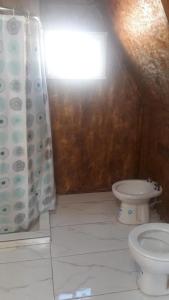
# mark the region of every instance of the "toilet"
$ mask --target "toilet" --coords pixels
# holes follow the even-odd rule
[[[114,195],[121,203],[118,214],[118,218],[119,222],[126,224],[141,224],[148,223],[150,218],[149,217],[149,203],[150,199],[155,198],[161,195],[162,191],[162,187],[158,183],[148,180],[124,180],[116,182],[112,186],[112,190]]]
[[[129,248],[132,256],[139,267],[139,271],[137,280],[137,284],[140,290],[145,294],[151,296],[156,296],[169,295],[169,224],[159,223],[151,223],[149,224],[140,225],[130,232],[129,237]]]

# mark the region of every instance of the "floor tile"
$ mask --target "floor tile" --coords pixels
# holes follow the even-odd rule
[[[136,282],[137,268],[128,251],[128,235],[133,226],[129,226],[118,223],[116,219],[117,211],[119,204],[113,197],[112,192],[100,193],[69,195],[58,196],[58,204],[56,212],[51,213],[50,220],[52,227],[52,243],[51,247],[52,257],[52,266],[53,270],[51,270],[50,252],[50,244],[44,244],[14,247],[12,248],[0,249],[0,299],[7,300],[54,300],[53,289],[54,284],[55,300],[79,299],[86,300],[167,300],[169,297],[148,297],[142,294],[137,288]],[[157,216],[152,214],[152,221],[157,221]]]
[[[75,202],[84,202],[91,201],[89,202],[95,201],[95,202],[107,200],[112,200],[114,197],[112,192],[111,191],[109,192],[91,193],[76,194],[60,195],[58,197],[58,202],[68,201]]]
[[[45,260],[40,260],[23,262],[4,264],[0,265],[0,299],[7,300],[53,300],[52,280],[51,267],[50,260],[43,259]]]
[[[169,296],[153,297],[147,296],[142,293],[138,290],[134,291],[133,291],[118,293],[106,294],[98,296],[88,297],[81,297],[80,300],[168,300],[169,298]],[[63,300],[65,299],[60,299]],[[83,294],[83,291],[82,292]],[[84,292],[85,294],[85,291]]]
[[[40,245],[36,245],[20,247],[10,248],[0,249],[0,264],[3,263],[16,262],[18,261],[33,260],[45,258],[49,258],[50,256],[50,245],[48,244],[38,244]]]
[[[84,196],[80,201],[74,200],[61,201],[61,199],[59,202],[55,213],[51,213],[50,217],[51,227],[69,225],[84,224],[88,223],[107,222],[112,222],[113,218],[113,214],[116,214],[116,200],[112,199],[107,199],[107,197],[100,197],[102,198],[101,202],[99,197],[93,198],[95,199],[88,198],[87,194],[85,194],[85,198]]]
[[[54,288],[55,292],[55,300],[69,299],[77,297],[82,291],[88,293],[88,295],[97,295],[106,293],[119,292],[131,290],[136,289],[136,267],[127,250],[123,250],[119,251],[116,251],[97,253],[56,258],[53,259]]]
[[[128,248],[128,233],[132,230],[133,226],[128,226],[117,223],[113,224],[109,223],[98,223],[94,224],[87,224],[71,226],[56,227],[52,228],[52,241],[51,248],[53,257],[73,255],[78,254],[82,254],[92,252],[96,252],[108,250],[113,250],[124,249]]]
[[[95,193],[66,195],[62,195],[58,197],[58,204],[55,212],[50,213],[50,221],[51,227],[70,225],[77,225],[82,224],[103,222],[108,223],[114,222],[114,219],[116,219],[117,212],[119,208],[119,201],[114,198],[112,192],[105,192],[107,193],[101,192],[103,193]],[[151,222],[159,221],[159,215],[153,211],[151,213]]]

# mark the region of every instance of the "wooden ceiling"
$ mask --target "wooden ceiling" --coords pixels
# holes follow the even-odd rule
[[[162,3],[167,17],[169,22],[169,0],[161,0]]]

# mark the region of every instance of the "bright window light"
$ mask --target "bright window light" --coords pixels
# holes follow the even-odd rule
[[[45,52],[47,68],[48,77],[52,78],[65,79],[73,79],[85,80],[94,79],[104,79],[106,75],[106,33],[94,32],[88,32],[66,31],[46,31],[45,36]]]

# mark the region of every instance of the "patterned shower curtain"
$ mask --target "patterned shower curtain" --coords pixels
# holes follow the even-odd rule
[[[28,229],[31,223],[39,217],[40,213],[55,208],[55,195],[52,151],[52,146],[50,122],[48,101],[47,88],[45,78],[42,48],[42,35],[40,22],[35,19],[31,19],[21,16],[0,15],[0,233],[14,232]]]

